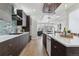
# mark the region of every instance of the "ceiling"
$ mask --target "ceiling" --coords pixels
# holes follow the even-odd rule
[[[36,15],[40,13],[42,13],[42,11],[43,3],[15,3],[14,5],[16,9],[20,9],[24,10],[25,13],[29,15],[33,15],[36,14]]]
[[[38,21],[44,21],[45,22],[45,21],[47,22],[46,19],[45,20],[43,20],[45,14],[46,15],[46,13],[43,12],[43,8],[44,8],[44,3],[14,3],[15,11],[16,9],[22,9],[28,15],[32,16],[33,18],[36,19],[36,20],[39,19]],[[48,17],[51,16],[51,15],[47,15]],[[51,4],[53,5],[54,3]],[[57,17],[54,16],[55,18]],[[58,5],[57,6],[58,6]],[[54,6],[53,6],[54,7]],[[53,14],[52,15],[53,15]]]
[[[25,13],[31,15],[35,15],[33,14],[37,15],[43,13],[44,13],[44,12],[47,8],[50,9],[51,9],[52,12],[55,11],[58,6],[61,4],[59,3],[15,3],[14,5],[16,9],[20,9],[24,10]],[[50,7],[50,6],[51,6],[52,7]],[[55,9],[55,10],[54,10],[54,9]]]

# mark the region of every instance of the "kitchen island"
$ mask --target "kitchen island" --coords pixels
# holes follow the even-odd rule
[[[24,32],[24,33],[12,35],[1,35],[0,38],[0,56],[18,56],[27,44],[28,43],[30,39],[29,38],[29,32]]]
[[[57,34],[53,36],[52,34],[48,34],[44,33],[43,36],[43,43],[47,51],[48,55],[55,56],[79,56],[79,37],[77,36],[73,36],[73,38],[69,38],[61,37],[60,34],[57,33]]]

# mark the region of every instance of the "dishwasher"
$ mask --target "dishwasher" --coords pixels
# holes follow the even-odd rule
[[[51,55],[51,37],[47,36],[47,52],[50,57]]]

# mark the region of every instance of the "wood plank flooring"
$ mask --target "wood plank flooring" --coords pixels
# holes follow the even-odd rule
[[[21,53],[20,56],[47,56],[46,52],[43,46],[42,39],[41,37],[38,37],[38,39],[32,39],[30,43],[29,42]]]

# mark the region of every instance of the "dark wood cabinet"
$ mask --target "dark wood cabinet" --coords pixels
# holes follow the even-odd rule
[[[66,54],[66,47],[60,43],[56,41],[56,40],[45,34],[43,34],[43,44],[48,54],[48,55],[55,56],[65,56]],[[50,37],[50,41],[47,37],[47,36]],[[51,42],[46,42],[49,41]],[[47,46],[48,46],[48,47],[47,48]],[[49,48],[49,46],[50,46],[50,47]],[[49,50],[50,50],[50,51],[49,52]]]
[[[66,47],[61,44],[53,39],[52,37],[51,39],[51,56],[65,56],[66,54]]]
[[[9,51],[7,43],[3,42],[4,43],[0,43],[0,56],[10,55],[9,54],[11,53],[7,51]],[[6,54],[6,52],[7,52],[7,53]]]
[[[28,14],[26,17],[26,31],[30,31],[30,16]]]
[[[67,47],[63,45],[63,44],[58,41],[46,34],[43,34],[43,42],[44,46],[47,51],[48,55],[53,56],[79,56],[79,47]],[[52,39],[48,40],[47,36],[48,36]],[[46,41],[49,41],[49,42],[46,43]],[[51,45],[50,43],[51,41]],[[49,47],[50,46],[52,47]],[[50,53],[51,53],[51,54],[50,55]]]
[[[43,34],[43,44],[46,50],[47,46],[46,39],[46,34]]]
[[[5,41],[0,43],[0,56],[18,56],[24,48],[29,41],[29,35],[23,35],[18,37]]]

